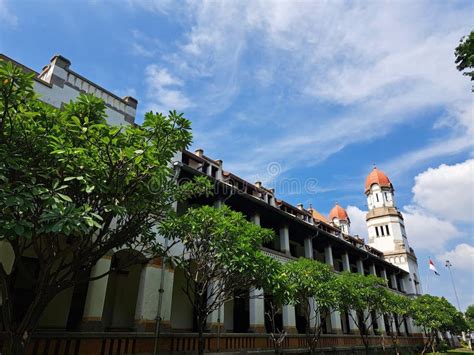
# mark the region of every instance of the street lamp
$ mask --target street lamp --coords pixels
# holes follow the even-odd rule
[[[456,289],[454,281],[451,270],[452,265],[449,260],[446,260],[445,267],[447,267],[449,270],[450,275],[452,283],[453,288],[457,302],[459,312],[461,312],[461,309],[459,300]]]

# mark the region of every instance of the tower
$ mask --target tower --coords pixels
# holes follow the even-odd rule
[[[342,207],[336,202],[335,206],[334,206],[330,212],[329,216],[329,220],[330,224],[339,228],[340,228],[343,233],[347,234],[351,233],[349,232],[350,224],[350,220],[346,211],[343,207]]]
[[[410,246],[406,234],[403,216],[396,206],[394,198],[394,189],[392,183],[384,172],[375,167],[366,178],[365,187],[365,193],[367,197],[368,212],[366,216],[366,220],[369,238],[368,242],[369,246],[373,247],[383,252],[385,260],[409,272],[408,284],[405,285],[407,293],[414,294],[421,294],[421,288],[416,255]]]

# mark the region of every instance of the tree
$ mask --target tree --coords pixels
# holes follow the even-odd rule
[[[204,354],[204,334],[208,317],[214,312],[219,310],[222,305],[235,297],[243,296],[251,287],[260,285],[271,277],[271,269],[266,266],[273,260],[261,252],[260,245],[273,237],[273,231],[262,228],[246,220],[242,214],[231,210],[225,206],[218,208],[205,206],[198,208],[191,208],[183,215],[170,217],[160,225],[159,230],[164,237],[183,246],[182,253],[174,257],[174,262],[184,273],[186,285],[183,290],[194,309],[199,337],[199,354]]]
[[[294,303],[301,306],[307,323],[306,330],[306,336],[307,344],[312,355],[315,352],[320,338],[322,328],[321,317],[325,320],[331,309],[337,305],[336,299],[337,295],[334,286],[335,275],[332,271],[329,265],[321,263],[317,261],[304,258],[301,258],[296,261],[289,262],[283,265],[283,269],[287,276],[288,282],[290,286],[291,298]]]
[[[266,304],[265,309],[265,317],[270,326],[270,336],[274,349],[275,354],[277,355],[281,353],[282,344],[287,334],[286,329],[277,327],[277,315],[282,312],[282,306],[295,303],[295,293],[293,289],[296,285],[290,282],[286,271],[282,264],[273,259],[268,264],[268,269],[266,272],[270,277],[265,280],[262,284],[266,294],[264,296]]]
[[[407,296],[402,295],[391,292],[387,292],[387,301],[385,304],[383,313],[387,320],[388,326],[389,328],[387,329],[390,336],[397,355],[399,354],[399,350],[398,345],[399,345],[398,330],[404,323],[408,318],[410,314],[412,307],[412,299]]]
[[[190,122],[181,114],[170,112],[169,116],[147,112],[143,126],[110,126],[106,124],[105,103],[92,95],[83,95],[60,110],[41,102],[34,93],[32,75],[24,73],[10,63],[0,62],[0,246],[2,253],[0,268],[0,286],[2,321],[8,336],[5,352],[9,354],[22,354],[47,304],[59,293],[78,284],[90,281],[89,271],[98,260],[112,249],[130,248],[151,257],[164,252],[153,228],[172,210],[172,204],[208,187],[208,182],[177,184],[172,163],[175,153],[187,147],[191,141]],[[16,283],[19,278],[32,284],[27,307],[16,307]],[[23,257],[26,253],[37,261],[36,275],[31,275]]]
[[[337,286],[337,308],[342,312],[347,312],[357,327],[367,353],[369,353],[369,346],[368,337],[378,318],[385,308],[388,291],[386,287],[386,281],[373,275],[365,276],[359,273],[342,272],[337,278],[336,284]],[[377,317],[371,317],[374,313]]]
[[[449,331],[455,334],[466,329],[466,323],[465,323],[461,313],[443,297],[438,297],[425,294],[414,299],[411,312],[415,324],[423,328],[425,334],[428,339],[424,346],[422,353],[423,355],[430,347],[434,353],[435,352],[436,344],[436,337],[438,332],[445,332]]]
[[[471,31],[467,37],[462,37],[459,44],[455,50],[455,58],[456,56],[455,63],[457,68],[460,72],[467,70],[466,71],[462,74],[471,77],[471,81],[474,81],[474,31]],[[465,69],[471,69],[470,71]]]
[[[465,313],[465,318],[468,324],[469,328],[469,330],[474,331],[474,305],[469,305],[466,310]]]

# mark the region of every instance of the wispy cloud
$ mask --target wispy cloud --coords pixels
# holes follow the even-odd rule
[[[252,117],[257,106],[273,107],[271,111],[261,109],[258,128],[252,134],[242,122],[232,124],[231,138],[225,136],[214,142],[228,166],[245,176],[255,175],[273,161],[279,161],[288,169],[299,165],[311,166],[317,164],[351,144],[380,138],[390,133],[400,125],[417,119],[419,113],[431,108],[441,108],[452,113],[454,122],[466,122],[457,107],[470,101],[470,83],[455,70],[453,50],[461,36],[469,31],[471,21],[466,6],[421,1],[412,3],[376,2],[355,3],[302,1],[295,3],[264,1],[217,3],[211,1],[193,2],[171,8],[165,4],[146,3],[136,0],[135,4],[150,11],[180,14],[189,29],[176,42],[175,48],[159,59],[159,65],[172,75],[185,79],[180,88],[181,97],[192,98],[194,111],[199,118],[194,127],[211,135],[223,129],[223,120],[230,107]],[[427,146],[412,155],[413,160],[465,151],[471,147],[466,136],[460,136],[441,148]],[[321,114],[321,107],[335,108]],[[239,162],[242,156],[246,156],[246,165]],[[251,134],[258,136],[256,144],[252,141]],[[300,154],[305,151],[314,151],[318,154]],[[295,108],[303,106],[304,112]],[[200,146],[205,142],[195,141]]]
[[[18,22],[18,17],[14,14],[13,14],[9,8],[8,4],[9,0],[0,0],[0,20],[10,26],[15,27],[17,26]]]
[[[146,75],[147,91],[148,104],[145,109],[162,112],[166,112],[170,110],[177,110],[181,111],[192,106],[192,103],[180,89],[183,85],[183,81],[169,73],[167,69],[161,68],[155,65],[149,65],[145,71]]]

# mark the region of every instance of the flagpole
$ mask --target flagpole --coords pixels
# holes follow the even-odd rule
[[[449,270],[450,275],[452,283],[453,288],[457,302],[459,312],[461,312],[461,309],[459,300],[456,289],[454,281],[451,270],[451,267],[452,265],[449,260],[446,260],[446,264],[445,265]]]
[[[429,294],[429,280],[431,272],[428,272],[426,287],[426,294]],[[430,263],[430,257],[429,255],[429,259],[428,263]]]

